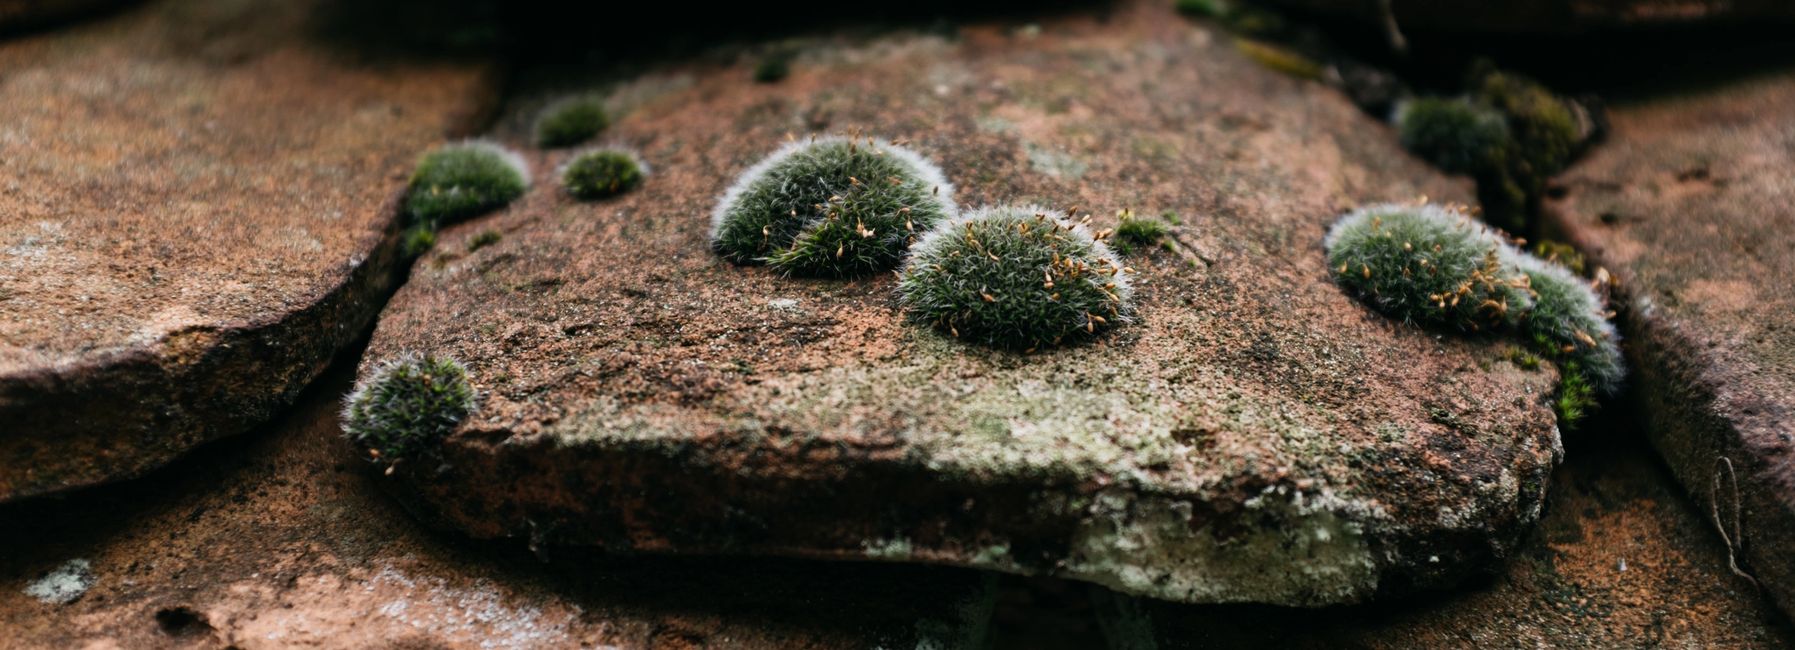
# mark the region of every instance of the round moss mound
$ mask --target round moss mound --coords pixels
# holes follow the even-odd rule
[[[1533,297],[1533,306],[1519,322],[1521,330],[1546,356],[1575,365],[1574,372],[1582,374],[1590,386],[1598,392],[1611,395],[1617,391],[1625,372],[1623,357],[1618,344],[1618,333],[1608,319],[1604,303],[1588,283],[1562,266],[1519,251],[1506,251],[1505,263],[1526,277],[1528,289]]]
[[[411,179],[405,205],[414,222],[433,226],[477,215],[505,205],[522,195],[529,186],[527,166],[520,156],[496,144],[483,141],[470,141],[441,146],[428,153],[422,158]]]
[[[413,456],[438,442],[475,410],[476,398],[463,366],[451,359],[427,355],[407,354],[380,364],[367,376],[360,381],[346,399],[342,417],[344,432],[354,443],[374,451],[377,458],[392,461]]]
[[[548,106],[538,117],[534,126],[535,139],[539,147],[547,148],[568,147],[582,143],[593,138],[609,126],[610,119],[601,99],[583,96],[564,99]]]
[[[1510,135],[1503,114],[1490,108],[1476,105],[1462,99],[1427,97],[1409,100],[1400,104],[1395,114],[1395,121],[1401,143],[1410,151],[1446,171],[1456,173],[1476,173],[1501,168]]]
[[[789,144],[747,170],[723,196],[713,214],[712,249],[722,257],[737,264],[767,264],[789,275],[820,277],[856,276],[894,268],[913,239],[956,212],[951,188],[934,165],[911,150],[882,140],[867,138],[826,137]]]
[[[937,226],[916,243],[900,274],[897,293],[910,321],[931,326],[959,339],[1003,349],[1028,350],[1094,337],[1133,319],[1129,273],[1116,255],[1084,226],[1049,214],[1038,206],[998,206],[981,209]]]
[[[589,200],[609,197],[632,189],[642,181],[647,172],[647,168],[634,153],[618,149],[605,148],[584,152],[573,157],[561,170],[560,175],[563,187],[571,195],[580,199]]]
[[[1532,306],[1522,275],[1502,265],[1501,250],[1506,244],[1491,231],[1457,210],[1435,205],[1378,204],[1343,215],[1326,236],[1328,262],[1336,281],[1387,315],[1407,321],[1471,331],[1507,325]]]

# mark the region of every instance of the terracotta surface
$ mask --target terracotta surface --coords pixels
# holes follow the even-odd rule
[[[0,105],[7,106],[0,147],[0,424],[0,502],[139,474],[204,441],[244,431],[287,404],[339,348],[368,325],[395,279],[396,197],[418,151],[473,123],[492,97],[491,76],[478,64],[366,60],[347,44],[323,45],[308,1],[267,6],[207,0],[169,0],[64,31],[0,41]]]
[[[752,84],[747,65],[668,67],[611,90],[627,109],[606,137],[639,150],[656,172],[638,189],[609,202],[574,203],[540,170],[537,189],[503,212],[447,230],[383,316],[363,367],[409,349],[450,355],[466,362],[484,405],[431,457],[398,464],[390,484],[424,517],[478,538],[509,539],[508,546],[587,545],[655,553],[732,553],[944,563],[1079,578],[1172,600],[1320,605],[1446,585],[1495,569],[1535,519],[1560,447],[1548,401],[1555,372],[1516,368],[1502,343],[1429,333],[1378,316],[1331,285],[1323,262],[1322,233],[1335,216],[1361,203],[1427,197],[1464,201],[1468,190],[1401,152],[1392,134],[1328,88],[1267,72],[1238,54],[1228,38],[1178,19],[1161,3],[1134,3],[1100,20],[1080,15],[1040,23],[1039,31],[973,26],[957,42],[917,35],[806,51],[784,83]],[[942,164],[964,205],[1016,200],[1084,207],[1109,227],[1117,210],[1179,214],[1174,247],[1133,257],[1142,322],[1095,345],[1020,355],[970,348],[901,321],[888,275],[855,281],[800,281],[722,262],[707,249],[708,212],[732,177],[793,133],[856,131],[903,139]],[[524,110],[495,136],[523,144]],[[532,168],[552,171],[566,154],[533,152]],[[469,254],[466,243],[490,228],[504,238]]]
[[[956,647],[977,636],[989,610],[986,579],[972,572],[899,566],[819,564],[727,558],[686,561],[545,554],[539,558],[520,547],[497,548],[428,534],[387,499],[346,455],[335,415],[351,368],[347,363],[321,381],[286,419],[252,436],[212,445],[138,482],[0,507],[0,648],[517,648],[693,648],[836,649]],[[87,562],[92,585],[69,604],[46,603],[26,593],[28,586],[75,559]]]
[[[1619,280],[1636,380],[1646,396],[1653,440],[1704,512],[1719,518],[1739,551],[1740,569],[1766,585],[1787,611],[1795,611],[1795,524],[1795,329],[1795,193],[1795,74],[1786,71],[1640,104],[1614,107],[1612,140],[1561,178],[1563,198],[1552,207],[1555,224]]]
[[[1397,25],[1412,28],[1500,32],[1557,33],[1622,29],[1643,29],[1700,24],[1743,24],[1762,21],[1795,22],[1795,7],[1781,0],[1507,0],[1499,3],[1480,0],[1390,0]],[[1368,22],[1383,22],[1382,0],[1268,0],[1272,4],[1356,17]]]

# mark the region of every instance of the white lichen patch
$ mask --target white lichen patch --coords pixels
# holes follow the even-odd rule
[[[68,604],[78,599],[92,587],[95,581],[89,560],[77,558],[67,562],[26,586],[24,590],[24,594],[42,602],[52,604]]]
[[[1301,606],[1359,602],[1376,591],[1378,570],[1356,517],[1371,514],[1365,506],[1334,497],[1326,491],[1310,494],[1277,486],[1246,502],[1249,512],[1225,533],[1207,522],[1193,521],[1191,504],[1159,497],[1139,497],[1116,491],[1102,494],[1093,502],[1088,519],[1074,537],[1072,554],[1066,563],[1065,574],[1103,584],[1124,592],[1188,602],[1256,602]]]

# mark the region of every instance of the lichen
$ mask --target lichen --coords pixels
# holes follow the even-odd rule
[[[45,603],[61,605],[71,603],[77,600],[89,590],[95,582],[91,562],[86,559],[77,558],[66,562],[24,587],[24,594]]]
[[[1082,527],[1075,534],[1064,573],[1131,593],[1148,594],[1189,602],[1258,602],[1305,606],[1361,601],[1376,591],[1378,569],[1359,522],[1377,515],[1374,507],[1337,497],[1325,488],[1305,491],[1274,485],[1246,502],[1245,522],[1224,532],[1193,518],[1191,506],[1175,499],[1111,492],[1099,495]]]

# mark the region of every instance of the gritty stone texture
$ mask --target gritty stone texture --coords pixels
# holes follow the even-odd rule
[[[989,579],[972,572],[912,566],[840,566],[786,561],[599,559],[478,546],[421,529],[348,462],[336,412],[352,368],[342,364],[301,400],[288,419],[242,439],[209,446],[140,481],[0,507],[0,648],[184,648],[262,650],[309,648],[545,649],[550,648],[845,650],[977,647],[990,609]],[[27,589],[47,575],[64,575],[71,554],[84,558],[91,584],[77,601],[49,605]]]
[[[1396,0],[1390,4],[1399,27],[1469,31],[1555,33],[1624,29],[1644,29],[1703,24],[1740,24],[1764,20],[1787,21],[1795,18],[1795,8],[1782,0],[1507,0],[1499,3],[1482,0],[1440,0],[1410,1]],[[1348,16],[1380,24],[1385,20],[1380,0],[1270,0],[1271,4]]]
[[[1650,647],[1766,649],[1792,647],[1795,637],[1782,615],[1751,584],[1727,571],[1725,547],[1712,534],[1706,513],[1692,506],[1633,426],[1602,436],[1572,442],[1565,465],[1553,476],[1547,510],[1535,532],[1496,579],[1461,592],[1383,606],[1339,608],[1320,612],[1267,607],[1198,607],[1144,603],[1129,625],[1111,625],[1119,631],[1150,629],[1150,634],[1133,633],[1109,647],[1172,650],[1216,647],[1281,649],[1542,648],[1589,650]]]
[[[1502,343],[1437,335],[1383,318],[1330,283],[1320,241],[1335,216],[1361,203],[1429,196],[1463,201],[1467,190],[1402,153],[1391,133],[1326,88],[1260,69],[1212,32],[1176,19],[1162,3],[1136,3],[1099,20],[1082,14],[1044,22],[1033,37],[999,27],[969,27],[958,42],[906,35],[811,57],[848,63],[804,66],[779,85],[752,84],[745,68],[695,65],[652,73],[690,83],[631,83],[669,90],[619,118],[610,133],[661,171],[636,191],[605,203],[581,204],[540,188],[494,216],[450,229],[383,315],[364,365],[413,349],[464,361],[484,403],[433,455],[398,464],[387,482],[422,516],[480,538],[512,538],[533,546],[592,545],[619,552],[755,554],[943,563],[1090,580],[1131,593],[1192,602],[1340,603],[1457,582],[1505,558],[1535,518],[1561,447],[1547,400],[1556,375],[1508,364]],[[805,128],[902,138],[941,163],[965,206],[1004,201],[1086,206],[1108,228],[1117,209],[1180,215],[1173,248],[1134,257],[1140,322],[1095,344],[1024,355],[968,347],[902,321],[889,275],[857,281],[805,281],[723,262],[708,250],[706,213],[735,173]],[[1032,151],[1053,151],[1084,166],[1080,175],[1037,174]],[[493,227],[504,240],[466,255],[461,242]],[[532,168],[553,169],[566,154],[535,152]],[[494,136],[520,143],[528,133],[505,130]]]
[[[1795,282],[1795,136],[1795,75],[1786,71],[1692,93],[1614,109],[1612,138],[1560,179],[1563,195],[1548,215],[1565,235],[1617,278],[1635,380],[1645,398],[1653,441],[1703,510],[1719,520],[1740,551],[1740,568],[1763,583],[1787,612],[1795,608],[1795,492]]]
[[[0,43],[0,106],[8,107],[0,133],[0,423],[0,501],[138,475],[201,442],[242,431],[286,405],[343,344],[362,333],[391,287],[396,267],[397,195],[419,150],[474,121],[491,84],[479,64],[361,61],[347,45],[314,38],[313,1],[261,5],[207,0],[172,0],[147,5],[100,22]]]

